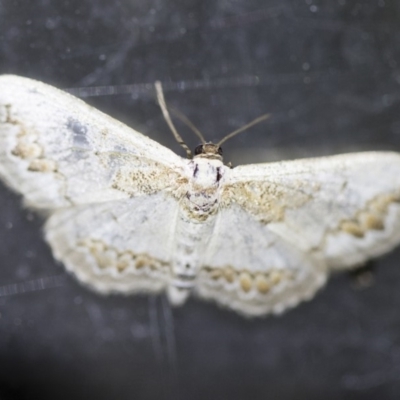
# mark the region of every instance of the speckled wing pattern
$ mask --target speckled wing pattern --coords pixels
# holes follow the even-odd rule
[[[214,301],[247,316],[279,313],[312,296],[325,282],[330,271],[354,267],[395,247],[400,241],[400,156],[395,153],[373,152],[264,164],[241,166],[231,169],[219,161],[197,158],[185,160],[164,147],[65,93],[42,83],[16,76],[0,76],[0,178],[12,189],[22,195],[27,206],[47,213],[45,236],[57,258],[84,283],[102,293],[156,293],[166,290],[172,304],[182,304],[189,293]]]

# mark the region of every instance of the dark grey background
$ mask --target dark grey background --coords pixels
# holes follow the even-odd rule
[[[182,150],[174,143],[154,99],[152,84],[157,78],[165,83],[167,101],[185,113],[212,141],[267,111],[274,117],[224,145],[226,160],[235,164],[363,150],[400,150],[400,2],[393,0],[336,1],[290,0],[193,0],[179,1],[133,0],[0,0],[0,72],[24,75],[88,96],[87,101],[183,155]],[[373,285],[363,290],[349,274],[336,275],[313,300],[279,317],[248,320],[214,305],[192,300],[181,309],[171,309],[164,297],[101,297],[82,287],[55,262],[41,235],[42,219],[21,207],[20,199],[2,186],[0,196],[0,399],[86,399],[189,399],[219,398],[240,399],[400,399],[400,248],[373,262]],[[182,133],[192,147],[198,143],[191,133],[181,128]]]

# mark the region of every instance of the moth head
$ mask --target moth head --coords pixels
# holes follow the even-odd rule
[[[201,158],[214,159],[221,160],[222,162],[223,156],[222,158],[223,153],[222,148],[217,144],[209,143],[205,143],[200,145],[199,145],[195,148],[194,153],[194,158]]]

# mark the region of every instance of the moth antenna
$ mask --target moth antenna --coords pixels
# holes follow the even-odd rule
[[[191,151],[177,131],[172,121],[167,108],[163,92],[161,82],[156,80],[155,86],[157,97],[158,102],[161,109],[164,117],[176,140],[181,147],[183,147],[187,154],[187,158],[191,159],[193,156]]]
[[[205,139],[203,135],[198,129],[185,115],[175,108],[174,107],[170,107],[170,109],[175,115],[177,117],[185,124],[198,136],[202,143],[203,144],[207,143],[206,142]]]
[[[217,143],[217,146],[220,146],[229,139],[241,132],[249,128],[254,125],[259,123],[264,120],[268,119],[270,116],[270,114],[265,114],[255,119],[249,123],[238,129],[225,136],[222,140]]]

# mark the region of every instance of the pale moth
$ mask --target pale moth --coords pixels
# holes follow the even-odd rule
[[[325,282],[330,272],[354,267],[395,247],[400,241],[400,155],[392,152],[372,152],[281,162],[230,167],[224,164],[220,144],[204,143],[196,148],[194,156],[186,159],[70,95],[43,83],[20,77],[0,76],[0,176],[9,187],[23,196],[27,206],[48,214],[44,232],[55,257],[82,282],[102,293],[159,293],[166,290],[170,302],[175,305],[183,304],[190,293],[204,299],[211,299],[248,317],[281,312],[312,296]],[[159,101],[170,127],[174,130],[162,94],[158,89]]]

